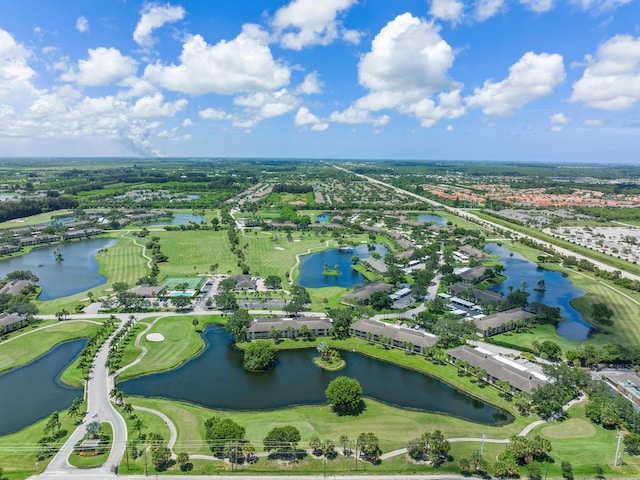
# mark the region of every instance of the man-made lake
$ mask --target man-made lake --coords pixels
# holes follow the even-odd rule
[[[172,219],[166,219],[150,222],[143,224],[146,226],[155,226],[178,225],[185,225],[191,222],[199,224],[206,219],[202,215],[186,213],[174,213]]]
[[[115,245],[117,240],[105,238],[92,238],[34,248],[26,254],[0,261],[0,275],[4,276],[11,271],[20,270],[29,270],[39,278],[38,285],[42,286],[42,291],[38,299],[44,301],[72,295],[84,291],[102,284],[106,281],[106,277],[98,273],[98,264],[95,258],[97,252]],[[64,261],[56,261],[54,253],[56,249],[61,251]]]
[[[499,255],[498,261],[504,264],[505,269],[504,274],[509,278],[491,289],[508,296],[510,292],[508,287],[512,286],[514,290],[520,288],[523,281],[527,282],[528,286],[526,290],[529,294],[529,302],[539,302],[554,307],[559,307],[564,321],[557,326],[557,333],[564,338],[577,341],[584,340],[588,338],[592,328],[582,317],[580,313],[570,305],[570,301],[585,294],[585,291],[574,286],[568,278],[563,277],[561,272],[545,270],[539,267],[533,262],[526,259],[520,254],[512,252],[506,248],[495,244],[487,244],[485,248],[493,254]],[[535,292],[536,284],[539,280],[544,280],[546,288],[544,292]]]
[[[57,345],[45,354],[27,365],[14,369],[4,374],[0,374],[0,427],[0,436],[6,435],[30,425],[58,410],[62,416],[67,414],[62,411],[68,408],[74,398],[82,396],[82,389],[65,386],[59,380],[62,373],[81,351],[86,343],[86,339],[67,341]]]
[[[326,404],[325,390],[330,381],[340,375],[356,378],[361,384],[365,396],[402,407],[446,414],[476,422],[493,425],[511,422],[513,418],[506,412],[469,396],[438,380],[415,371],[406,369],[352,352],[340,352],[348,366],[337,372],[330,372],[319,368],[312,363],[312,359],[319,354],[314,348],[278,351],[278,362],[274,369],[259,373],[248,372],[242,367],[243,352],[231,347],[231,339],[221,327],[209,326],[203,333],[206,347],[202,354],[174,370],[162,373],[145,376],[119,383],[117,387],[127,394],[181,400],[217,409],[238,410],[257,410],[274,409],[305,404]]]
[[[417,221],[425,224],[429,223],[431,224],[435,224],[439,226],[446,226],[448,222],[446,218],[433,214],[423,214],[417,214]]]
[[[329,221],[330,217],[330,213],[326,212],[320,215],[316,216],[315,221],[321,223],[326,223]]]
[[[380,245],[376,245],[374,250],[369,250],[368,245],[362,244],[353,248],[337,249],[330,249],[318,253],[301,256],[300,271],[300,275],[298,279],[298,285],[308,288],[337,287],[352,288],[356,285],[365,283],[365,277],[353,269],[351,259],[356,254],[360,259],[369,258],[373,252],[378,252],[383,258],[386,253],[386,248]],[[334,270],[337,264],[339,275],[324,275],[325,266]]]

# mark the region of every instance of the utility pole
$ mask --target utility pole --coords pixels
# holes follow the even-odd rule
[[[622,465],[623,461],[622,457],[623,453],[623,451],[621,451],[621,442],[624,436],[622,432],[623,431],[619,431],[618,436],[617,448],[616,451],[614,463],[614,467],[618,467],[618,462],[620,459],[620,465]]]

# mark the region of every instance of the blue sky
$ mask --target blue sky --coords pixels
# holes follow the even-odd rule
[[[273,0],[191,1],[164,3],[108,0],[23,0],[4,3],[0,23],[0,156],[102,156],[271,157],[427,159],[577,162],[640,162],[640,8],[638,0],[340,0]]]

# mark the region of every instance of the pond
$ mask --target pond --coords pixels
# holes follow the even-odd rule
[[[109,248],[116,244],[118,240],[105,238],[92,238],[34,248],[26,254],[0,261],[0,275],[4,276],[11,271],[20,270],[29,270],[39,278],[38,285],[43,288],[38,300],[50,300],[75,294],[84,291],[102,284],[108,279],[104,276],[98,273],[98,264],[95,257],[99,250]],[[56,249],[60,250],[64,259],[63,261],[56,261],[54,253]]]
[[[446,226],[448,222],[446,218],[433,214],[428,214],[422,213],[417,215],[417,221],[426,224],[434,224],[440,226]]]
[[[330,217],[330,213],[326,212],[320,215],[316,216],[315,221],[321,223],[326,223],[329,221]]]
[[[200,224],[203,221],[205,221],[205,217],[201,215],[196,214],[184,213],[173,213],[172,219],[166,219],[149,222],[145,222],[144,226],[160,226],[175,225],[185,225],[191,222]]]
[[[68,367],[81,351],[86,343],[86,339],[79,339],[58,344],[46,353],[27,365],[12,370],[0,375],[0,436],[14,432],[32,424],[56,411],[61,412],[68,408],[74,398],[82,396],[82,389],[68,387],[60,382],[60,377],[63,371]]]
[[[340,352],[348,366],[337,372],[330,372],[319,368],[312,363],[312,359],[319,354],[313,348],[279,351],[277,364],[274,369],[259,373],[248,372],[242,367],[243,352],[232,347],[230,338],[223,328],[209,325],[203,335],[206,347],[202,354],[192,359],[178,368],[167,372],[149,375],[118,383],[118,388],[128,395],[165,398],[186,401],[216,409],[237,410],[262,410],[282,408],[298,405],[326,404],[325,390],[330,381],[340,375],[356,378],[362,385],[364,395],[389,404],[417,410],[441,413],[484,424],[504,424],[512,421],[513,417],[506,412],[469,396],[438,380],[423,374],[353,352]]]
[[[306,288],[340,287],[347,288],[352,288],[356,285],[365,283],[366,281],[363,275],[353,269],[351,259],[356,254],[360,259],[369,258],[373,252],[378,252],[383,258],[386,253],[386,248],[381,245],[375,245],[375,250],[369,250],[368,245],[362,244],[352,248],[329,249],[318,253],[301,256],[300,273],[297,284]],[[333,270],[337,266],[338,275],[323,275],[326,266]]]
[[[579,341],[588,339],[593,327],[583,319],[581,314],[571,306],[570,301],[585,294],[585,291],[574,286],[568,278],[562,276],[561,272],[545,270],[539,267],[533,262],[526,259],[520,254],[512,252],[505,247],[494,244],[487,244],[485,248],[493,254],[499,255],[498,261],[504,265],[505,269],[504,274],[508,279],[491,289],[509,296],[509,286],[519,289],[523,280],[528,283],[529,302],[539,302],[554,307],[559,307],[564,321],[557,325],[557,334],[566,339]],[[544,292],[535,292],[536,282],[544,280],[546,288]]]

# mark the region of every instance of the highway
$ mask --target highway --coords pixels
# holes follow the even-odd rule
[[[579,260],[583,259],[589,261],[601,270],[606,271],[620,271],[626,277],[636,281],[640,281],[640,276],[610,265],[601,261],[596,260],[588,256],[573,252],[565,248],[556,245],[522,233],[515,230],[479,217],[470,211],[458,208],[451,207],[406,190],[394,186],[390,184],[365,175],[356,173],[342,167],[335,165],[331,165],[337,169],[355,175],[372,183],[391,189],[398,193],[406,196],[410,196],[430,205],[437,208],[453,214],[459,217],[490,229],[506,231],[517,237],[526,238],[546,247],[551,248],[559,254],[567,256],[573,256]]]

